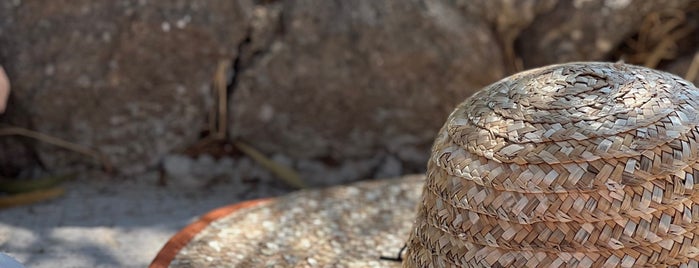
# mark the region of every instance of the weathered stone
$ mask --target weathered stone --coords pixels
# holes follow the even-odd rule
[[[398,159],[394,157],[389,155],[389,156],[385,157],[382,163],[377,171],[374,176],[374,178],[386,178],[397,177],[403,173],[403,169],[402,164]]]
[[[498,44],[502,50],[505,65],[509,73],[517,72],[521,67],[516,54],[514,44],[521,31],[528,27],[537,17],[550,11],[555,5],[558,0],[453,0],[458,7],[464,11],[466,15],[483,19],[486,23],[494,29],[497,36]]]
[[[207,113],[216,99],[210,88],[217,64],[222,60],[233,63],[229,101],[230,137],[243,139],[268,155],[280,155],[312,183],[323,174],[339,174],[337,182],[352,180],[345,170],[354,168],[352,175],[395,174],[397,168],[418,172],[428,158],[428,149],[437,129],[452,107],[476,90],[522,67],[517,58],[521,58],[525,68],[561,61],[612,59],[609,53],[638,31],[640,21],[651,12],[687,7],[689,0],[674,1],[606,0],[569,1],[499,0],[349,1],[295,0],[180,1],[176,0],[70,1],[0,0],[0,64],[6,68],[14,87],[7,113],[0,117],[0,124],[18,125],[97,149],[106,154],[120,172],[135,173],[157,163],[164,155],[196,142],[201,131],[207,129]],[[0,175],[15,176],[25,166],[42,164],[51,169],[91,161],[84,156],[33,140],[1,137],[0,144]],[[384,163],[385,156],[397,158]]]
[[[487,25],[460,12],[450,3],[443,1],[311,1],[286,1],[268,6],[265,12],[255,12],[258,28],[253,28],[249,45],[244,49],[231,106],[233,136],[247,141],[266,152],[281,152],[296,159],[323,157],[342,160],[352,158],[369,158],[384,149],[412,165],[422,165],[439,124],[455,104],[482,86],[503,76],[504,72],[500,50],[493,45],[495,38]],[[271,31],[277,34],[264,34]]]
[[[106,154],[120,172],[135,172],[155,163],[168,152],[197,140],[199,132],[205,128],[207,109],[211,106],[209,86],[218,61],[231,59],[237,56],[236,45],[245,38],[250,5],[247,1],[88,1],[49,1],[27,0],[23,1],[1,1],[0,6],[0,58],[13,83],[13,94],[24,103],[32,124],[38,131],[84,145],[94,147]],[[39,143],[37,147],[38,154],[46,167],[53,168],[84,160],[84,156]]]
[[[33,150],[34,141],[30,139],[21,137],[0,135],[0,178],[28,178],[33,176],[32,171],[39,166],[39,162]],[[13,126],[28,127],[29,121],[29,117],[22,103],[15,98],[14,95],[9,95],[9,102],[13,103],[4,113],[0,114],[0,127]]]
[[[676,10],[681,11],[691,0],[670,1],[654,0],[588,0],[584,1],[558,1],[554,9],[549,12],[537,16],[530,26],[520,33],[517,43],[517,52],[522,57],[525,69],[555,63],[586,60],[605,60],[610,56],[610,52],[639,30],[639,24],[647,14],[664,10]]]
[[[695,59],[694,58],[699,56],[691,55],[685,55],[674,60],[669,64],[662,69],[666,71],[677,75],[681,77],[685,77],[686,79],[687,72],[690,66]],[[695,75],[694,79],[689,81],[699,86],[699,75]],[[699,59],[695,60],[699,62]],[[699,64],[698,62],[694,64]]]

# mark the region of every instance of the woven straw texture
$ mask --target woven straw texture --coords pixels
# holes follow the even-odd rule
[[[380,260],[380,256],[396,257],[410,232],[415,208],[420,198],[424,175],[364,182],[326,189],[302,191],[271,200],[262,204],[241,209],[212,222],[202,230],[178,252],[173,260],[164,266],[182,268],[199,267],[344,267],[348,268],[383,267],[401,267],[400,261]]]
[[[428,166],[428,173],[414,227],[409,239],[403,267],[698,267],[699,251],[699,195],[696,186],[699,182],[699,130],[697,113],[699,93],[692,84],[670,74],[636,66],[606,63],[572,63],[535,69],[506,78],[480,91],[458,106],[449,117],[436,140]]]

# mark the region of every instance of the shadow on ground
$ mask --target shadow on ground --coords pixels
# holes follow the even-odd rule
[[[167,240],[175,233],[197,217],[215,208],[244,200],[278,195],[291,191],[276,181],[246,184],[235,182],[224,182],[210,187],[198,189],[175,189],[156,185],[157,175],[151,174],[136,178],[118,179],[84,178],[65,183],[66,195],[56,200],[31,206],[0,210],[0,252],[5,252],[29,267],[143,267],[147,266]]]

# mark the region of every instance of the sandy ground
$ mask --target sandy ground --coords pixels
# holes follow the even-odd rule
[[[242,183],[222,182],[205,188],[165,187],[157,186],[157,174],[153,173],[136,178],[83,178],[65,183],[66,193],[63,197],[47,202],[29,206],[0,210],[0,252],[4,252],[29,267],[146,267],[169,238],[197,217],[215,208],[248,199],[279,195],[291,191],[279,183],[273,182]]]

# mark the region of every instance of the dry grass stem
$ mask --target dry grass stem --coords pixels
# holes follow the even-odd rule
[[[74,143],[58,138],[35,131],[19,127],[4,127],[0,129],[0,136],[22,136],[31,138],[69,150],[89,156],[95,159],[101,163],[105,171],[110,173],[114,170],[109,160],[100,152],[94,149]]]
[[[187,149],[197,151],[197,148],[203,148],[214,142],[225,141],[227,138],[228,103],[227,88],[227,80],[226,76],[230,68],[230,61],[222,60],[218,64],[213,79],[213,83],[212,92],[216,101],[215,103],[209,111],[208,120],[209,125],[208,128],[209,134],[194,145],[191,146]]]
[[[227,119],[228,121],[227,112],[227,105],[228,101],[227,94],[227,82],[226,75],[230,67],[230,61],[225,60],[221,60],[218,64],[214,79],[214,87],[217,93],[218,105],[217,103],[218,111],[218,122],[216,130],[214,133],[216,139],[222,140],[226,138],[227,128]]]
[[[29,192],[0,197],[0,209],[23,205],[31,204],[58,197],[64,194],[64,189],[59,187],[56,187],[47,189]]]
[[[0,192],[11,194],[30,192],[38,190],[41,190],[53,187],[66,180],[75,177],[75,174],[67,174],[69,175],[53,176],[47,176],[40,178],[36,179],[24,180],[0,180]]]
[[[636,64],[641,64],[650,68],[656,68],[662,60],[671,59],[677,56],[677,42],[690,34],[695,30],[695,26],[687,23],[686,14],[681,10],[675,10],[671,12],[655,12],[645,17],[640,27],[637,37],[633,39],[629,39],[626,43],[631,51],[621,57],[628,60],[629,63]]]
[[[0,114],[4,113],[4,112],[6,108],[10,92],[10,83],[9,79],[4,71],[4,70],[0,65]]]
[[[298,173],[292,169],[279,164],[273,161],[265,156],[260,152],[251,146],[239,141],[233,143],[238,149],[254,160],[263,167],[268,170],[281,179],[290,185],[300,189],[307,188],[306,184],[302,180]]]

